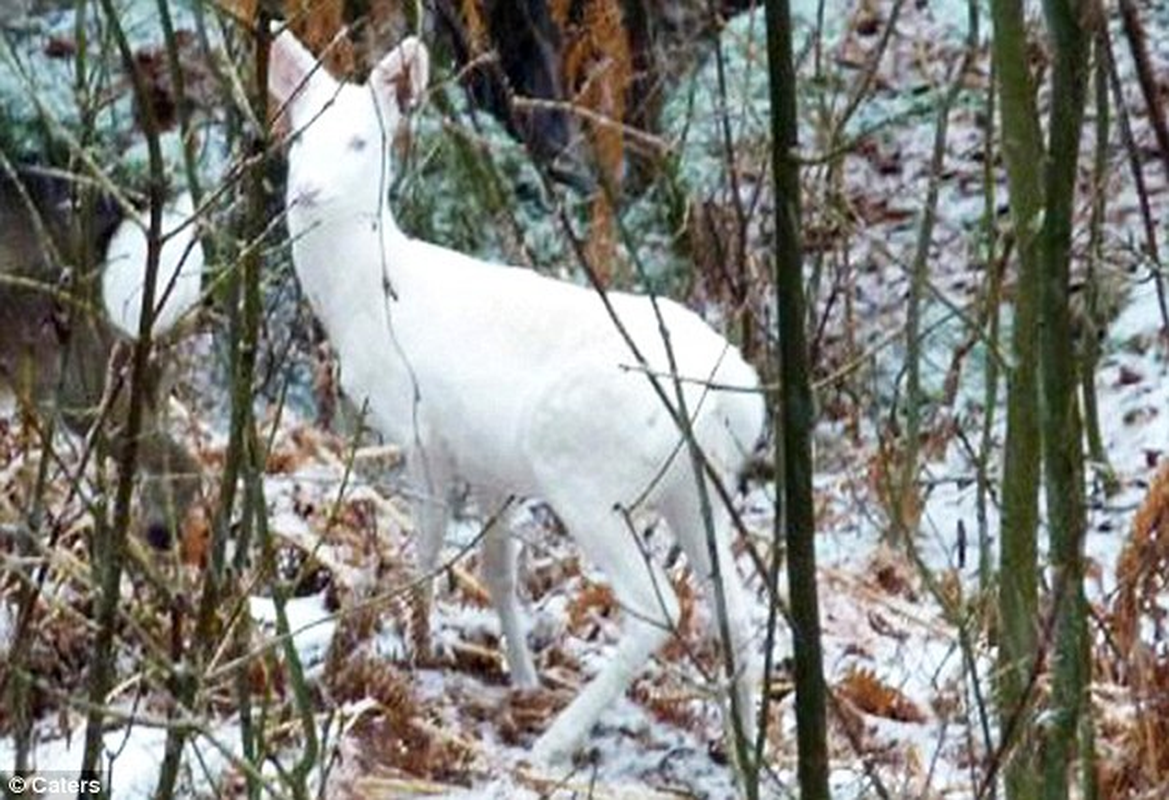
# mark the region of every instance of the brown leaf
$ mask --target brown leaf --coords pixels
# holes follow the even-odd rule
[[[869,566],[869,572],[881,588],[890,595],[899,596],[911,601],[916,601],[917,595],[914,586],[913,574],[909,566],[901,556],[889,547],[882,547],[874,554]]]

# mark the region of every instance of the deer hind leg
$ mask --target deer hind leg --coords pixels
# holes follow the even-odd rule
[[[201,490],[200,466],[195,455],[169,433],[167,410],[173,378],[166,360],[172,355],[161,350],[152,356],[143,377],[144,381],[137,391],[143,392],[139,432],[137,436],[137,465],[141,482],[138,530],[151,545],[162,551],[181,544],[184,523]],[[97,375],[94,367],[105,362],[95,362],[89,367],[78,367],[67,383],[72,382],[74,396],[88,400],[87,412],[79,419],[87,427],[101,404],[110,403],[109,419],[97,420],[106,430],[110,449],[120,461],[129,440],[127,429],[132,387],[128,385],[117,386],[113,376],[119,372],[128,380],[133,343],[120,343],[111,346],[106,375]],[[72,358],[96,354],[87,349],[93,346],[83,343],[79,352],[73,353]]]
[[[594,507],[600,501],[597,492],[580,492],[557,504],[555,496],[547,498],[588,559],[605,573],[623,613],[623,628],[621,638],[610,659],[534,745],[533,756],[538,762],[549,763],[570,756],[606,708],[622,695],[649,659],[669,637],[675,627],[679,613],[678,601],[662,568],[646,558],[633,532],[616,512],[604,507]]]
[[[520,547],[508,526],[507,499],[488,496],[481,501],[483,521],[488,527],[484,533],[482,573],[494,606],[499,616],[511,682],[516,688],[533,688],[539,684],[527,640],[525,619],[517,595],[517,562]]]
[[[753,651],[746,590],[737,571],[731,545],[732,523],[729,513],[714,490],[708,484],[713,524],[714,546],[723,593],[730,643],[723,642],[724,647],[729,645],[734,668],[732,713],[737,713],[745,735],[750,742],[755,739],[756,728],[755,696],[759,677],[759,660]],[[686,554],[692,570],[707,588],[707,597],[716,631],[721,631],[718,621],[718,605],[713,578],[710,535],[704,522],[697,485],[691,470],[687,469],[688,477],[675,482],[663,504],[663,510],[671,530]],[[733,718],[729,713],[726,717],[729,729]]]
[[[175,354],[162,349],[154,352],[148,372],[141,433],[139,439],[139,462],[143,475],[142,505],[143,509],[143,526],[148,540],[153,544],[169,539],[184,547],[189,543],[181,541],[189,514],[199,499],[202,487],[200,465],[194,453],[171,434],[168,410],[170,396],[176,380],[171,362]]]
[[[142,495],[143,527],[147,541],[157,549],[166,549],[175,544],[183,545],[179,539],[189,512],[197,500],[201,489],[200,466],[194,455],[162,428],[162,421],[148,414],[148,429],[144,430],[139,440],[139,464],[142,470],[143,486]]]

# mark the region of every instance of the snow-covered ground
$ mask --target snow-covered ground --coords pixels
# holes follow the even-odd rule
[[[843,163],[837,200],[848,210],[843,228],[821,203],[827,191],[823,164],[807,168],[807,222],[832,243],[809,255],[844,276],[842,287],[820,286],[818,303],[843,290],[850,299],[849,333],[839,297],[820,345],[820,378],[853,370],[820,388],[816,444],[817,547],[826,673],[840,701],[831,737],[834,797],[871,797],[876,779],[894,797],[973,797],[998,730],[995,719],[981,720],[980,705],[990,710],[994,651],[986,625],[971,614],[979,588],[980,532],[976,454],[984,417],[984,347],[977,342],[959,358],[985,277],[977,240],[983,201],[980,118],[988,65],[983,51],[953,112],[928,274],[935,293],[925,309],[929,444],[923,447],[916,565],[891,538],[886,477],[897,461],[886,448],[891,400],[903,401],[905,296],[929,174],[938,90],[961,53],[967,5],[956,2],[905,6],[869,99],[863,102],[847,133],[871,132]],[[433,663],[413,662],[409,519],[389,448],[363,442],[349,470],[350,443],[285,412],[275,432],[265,487],[272,533],[303,567],[287,620],[313,689],[314,712],[325,752],[309,783],[331,797],[624,798],[736,796],[717,700],[717,659],[702,630],[709,613],[678,562],[671,569],[687,611],[681,644],[669,645],[592,734],[587,754],[566,774],[527,765],[525,749],[613,646],[620,616],[600,580],[538,505],[527,506],[517,533],[525,538],[525,593],[544,691],[511,692],[498,652],[499,630],[476,575],[473,514],[453,535],[431,625],[436,649]],[[1125,153],[1112,147],[1103,273],[1121,299],[1108,330],[1097,377],[1102,435],[1119,490],[1109,495],[1097,470],[1089,478],[1089,595],[1102,621],[1111,610],[1118,557],[1169,439],[1167,334],[1149,264],[1140,254],[1141,229]],[[161,756],[166,708],[144,677],[121,687],[114,704],[136,723],[112,727],[107,736],[115,798],[149,797]],[[736,136],[747,151],[765,136],[767,117],[762,15],[732,20],[724,38]],[[705,199],[728,202],[718,126],[686,123],[714,116],[712,64],[695,75],[697,105],[667,105],[666,124],[691,131],[680,152],[684,179]],[[189,796],[231,796],[240,788],[238,720],[222,686],[215,719],[193,741],[185,784]],[[791,646],[781,623],[765,791],[768,797],[796,796],[794,711],[783,664]],[[828,8],[825,55],[847,92],[878,37],[847,4]],[[40,769],[66,769],[80,762],[82,711],[52,702],[36,727],[33,761]],[[282,717],[272,728],[287,766],[302,748],[276,644],[248,669],[254,692]],[[758,483],[743,501],[746,524],[765,554],[773,531],[771,488]],[[0,440],[11,459],[0,467],[0,490],[15,492],[29,474],[14,445],[21,426],[9,408],[0,421]],[[824,145],[817,115],[845,96],[819,87],[804,97],[804,151]],[[1169,74],[1169,16],[1163,3],[1149,2],[1150,43],[1161,77]],[[276,631],[271,595],[258,590],[244,603],[256,647]],[[200,419],[189,426],[209,469],[220,462],[224,442],[214,426]],[[1166,220],[1166,178],[1155,158],[1144,163],[1155,220]],[[57,616],[47,616],[37,634],[72,653],[59,637],[72,592],[62,578]],[[1102,673],[1095,694],[1122,717],[1132,697]],[[14,611],[0,602],[0,653],[26,644],[12,641]],[[760,647],[767,617],[760,577],[752,576]],[[992,490],[985,519],[992,564],[999,522]],[[126,673],[140,675],[141,642],[125,648]],[[1114,754],[1121,740],[1107,723],[1100,730],[1103,752]],[[1150,141],[1135,93],[1129,99],[1139,139]],[[0,770],[13,764],[12,740],[0,740]],[[65,536],[63,551],[83,555],[82,538]],[[958,373],[958,392],[941,402],[951,372]],[[1002,397],[992,440],[1002,445]],[[867,5],[880,24],[889,3]],[[813,21],[814,3],[802,3],[796,13]],[[138,585],[132,603],[149,603],[148,590]],[[74,668],[64,688],[80,696]],[[758,211],[758,237],[771,225]],[[805,50],[801,75],[814,69]],[[754,573],[745,553],[738,567]],[[1000,450],[989,466],[998,475]]]

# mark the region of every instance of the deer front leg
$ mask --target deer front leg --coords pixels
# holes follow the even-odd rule
[[[430,621],[433,610],[435,593],[434,586],[438,576],[440,558],[449,522],[451,485],[448,473],[439,463],[428,463],[423,453],[415,450],[406,454],[411,489],[415,494],[412,504],[415,532],[416,586],[412,599],[411,644],[415,662],[426,664],[434,660],[433,638]]]
[[[483,577],[499,617],[511,682],[515,688],[529,689],[537,686],[538,679],[526,638],[527,628],[517,594],[517,561],[520,548],[507,523],[510,517],[507,507],[510,501],[504,499],[491,499],[482,501],[483,524],[488,526],[484,533],[483,554]]]

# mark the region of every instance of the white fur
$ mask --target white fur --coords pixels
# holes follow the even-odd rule
[[[709,579],[710,559],[693,469],[677,425],[636,360],[595,292],[516,268],[505,268],[403,234],[385,203],[390,141],[402,117],[402,103],[417,99],[426,86],[428,59],[423,43],[407,38],[375,68],[367,85],[338,84],[287,31],[272,44],[270,89],[284,108],[294,131],[289,163],[287,207],[296,273],[340,357],[343,388],[357,404],[367,401],[375,426],[405,447],[410,473],[429,497],[416,505],[421,567],[432,571],[446,530],[448,489],[457,479],[469,482],[488,511],[509,495],[540,498],[552,507],[590,560],[604,571],[625,611],[624,634],[610,661],[536,742],[534,755],[543,762],[569,755],[612,701],[622,694],[677,621],[678,603],[660,566],[647,560],[620,511],[654,510],[663,514],[698,576]],[[733,347],[693,313],[670,300],[659,301],[698,440],[719,475],[731,481],[762,432],[765,412],[756,374]],[[485,535],[485,577],[501,619],[513,683],[527,687],[537,683],[515,592],[515,544],[502,523]],[[718,549],[734,645],[743,665],[735,687],[750,733],[753,729],[753,676],[745,593],[731,557],[729,516],[712,492]],[[651,302],[646,297],[609,293],[616,312],[654,372],[668,377],[671,362]],[[673,399],[674,381],[663,376],[661,384]],[[712,391],[708,384],[735,387],[743,391]]]
[[[203,251],[195,238],[195,226],[188,223],[194,211],[190,195],[183,193],[163,211],[161,231],[163,240],[155,286],[156,310],[152,329],[154,334],[163,334],[175,326],[200,301],[203,264]],[[148,247],[147,239],[148,219],[145,214],[139,214],[133,219],[125,219],[115,231],[107,247],[103,271],[103,300],[109,320],[131,339],[138,335]]]

